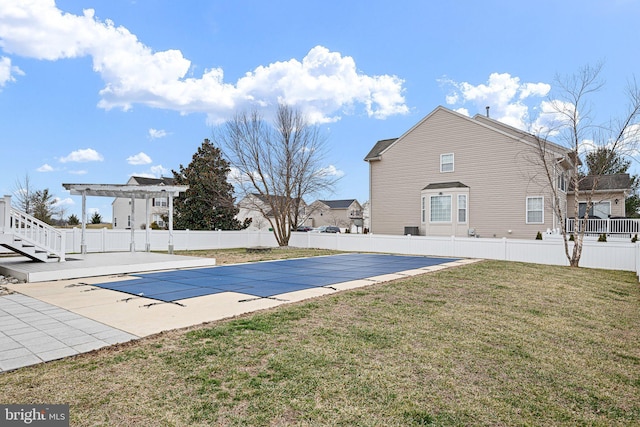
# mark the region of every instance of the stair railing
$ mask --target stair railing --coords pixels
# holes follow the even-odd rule
[[[30,215],[10,207],[10,226],[11,232],[25,242],[45,251],[48,253],[58,257],[60,262],[65,261],[65,233]]]

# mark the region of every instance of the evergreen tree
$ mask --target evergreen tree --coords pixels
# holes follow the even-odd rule
[[[31,196],[31,205],[34,217],[48,224],[53,224],[53,216],[55,213],[54,206],[56,201],[53,195],[49,192],[48,188],[43,190],[38,190]]]
[[[102,223],[102,219],[101,215],[97,212],[94,212],[91,218],[91,224],[100,224]]]
[[[68,220],[68,224],[71,226],[75,226],[79,224],[80,224],[80,222],[78,218],[75,214],[73,214],[69,216]]]
[[[190,164],[186,168],[181,164],[178,171],[172,170],[175,185],[188,185],[189,189],[174,200],[174,224],[176,229],[211,230],[217,229],[230,230],[239,230],[247,227],[249,222],[241,224],[235,217],[238,212],[233,194],[233,187],[227,180],[227,176],[230,171],[229,163],[222,156],[221,150],[213,145],[209,140],[205,139],[194,155]]]

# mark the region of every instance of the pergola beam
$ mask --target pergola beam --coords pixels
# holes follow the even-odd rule
[[[173,199],[188,190],[189,186],[171,185],[139,185],[117,184],[62,184],[65,189],[69,191],[71,195],[78,195],[82,196],[82,222],[81,253],[85,255],[87,250],[85,237],[86,221],[86,196],[118,198],[131,198],[131,234],[130,251],[135,253],[135,199],[145,199],[146,203],[146,210],[145,215],[149,216],[149,198],[168,198],[169,202],[169,233],[168,252],[173,254]],[[147,229],[145,250],[150,251],[149,230],[149,224],[146,224]]]

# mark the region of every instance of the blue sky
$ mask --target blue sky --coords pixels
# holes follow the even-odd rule
[[[266,116],[280,99],[301,109],[321,128],[329,146],[325,164],[341,177],[335,192],[322,198],[356,198],[363,203],[368,197],[368,165],[362,160],[377,140],[400,136],[440,104],[473,116],[490,104],[492,117],[519,127],[533,120],[554,90],[554,76],[574,73],[582,66],[603,61],[605,86],[593,100],[600,121],[624,112],[625,85],[640,68],[638,51],[640,0],[575,0],[525,2],[489,0],[427,1],[324,1],[110,0],[3,0],[0,4],[0,192],[12,195],[18,181],[28,175],[33,189],[49,188],[68,212],[79,215],[81,200],[64,191],[61,183],[125,183],[131,175],[171,176],[171,170],[187,164],[204,138],[211,138],[213,127],[238,111],[259,108]],[[111,220],[111,198],[88,198],[88,208]]]

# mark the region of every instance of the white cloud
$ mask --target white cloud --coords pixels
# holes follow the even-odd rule
[[[64,157],[58,159],[61,163],[72,162],[81,162],[102,161],[104,160],[103,156],[94,149],[89,148],[87,149],[80,149],[72,152],[68,155]]]
[[[329,122],[339,120],[341,114],[355,113],[355,106],[360,106],[369,117],[380,119],[409,112],[403,94],[403,80],[393,75],[370,76],[359,72],[353,58],[320,46],[313,47],[302,60],[292,59],[258,67],[248,72],[234,84],[224,82],[224,71],[219,68],[206,69],[200,77],[187,77],[192,63],[178,50],[154,51],[140,41],[127,29],[108,20],[102,21],[96,18],[92,9],[85,10],[82,16],[66,13],[57,8],[53,0],[30,1],[18,0],[4,0],[0,5],[0,46],[6,53],[44,60],[53,60],[90,56],[93,61],[93,69],[101,75],[106,86],[100,91],[99,107],[107,109],[116,108],[127,110],[136,104],[178,111],[182,113],[205,112],[212,123],[223,121],[240,108],[265,108],[283,102],[299,107],[315,122]]]
[[[88,173],[88,171],[86,170],[70,170],[69,172],[70,174],[79,175],[84,175]]]
[[[54,168],[48,164],[44,164],[35,170],[41,172],[50,172],[54,171]]]
[[[5,86],[7,82],[15,82],[15,78],[14,75],[24,75],[24,73],[21,69],[16,66],[11,66],[11,59],[7,57],[0,57],[0,88]]]
[[[67,206],[71,206],[75,205],[75,202],[69,197],[63,199],[58,197],[57,197],[55,198],[54,199],[54,206],[58,207]]]
[[[167,176],[170,172],[170,170],[166,168],[161,165],[155,165],[157,166],[152,166],[150,169],[151,173],[155,175],[155,177]]]
[[[536,98],[541,98],[547,96],[551,89],[551,85],[544,83],[522,83],[519,77],[512,76],[508,73],[492,73],[486,83],[476,85],[466,82],[457,82],[447,78],[441,79],[440,83],[451,88],[451,92],[445,98],[447,104],[456,107],[456,111],[468,115],[469,109],[467,105],[471,104],[473,111],[484,113],[486,105],[490,107],[490,116],[497,120],[521,129],[527,129],[531,118],[530,110],[536,107]]]
[[[141,165],[148,164],[152,163],[152,159],[146,154],[143,152],[141,152],[137,154],[129,157],[127,159],[128,164],[133,165]]]
[[[159,130],[152,128],[150,128],[148,132],[149,134],[150,139],[156,139],[165,137],[169,134],[164,130]]]
[[[337,169],[334,165],[330,165],[320,170],[320,175],[330,177],[334,177],[338,178],[343,176],[345,175],[344,171]]]
[[[159,178],[163,176],[172,176],[170,170],[166,168],[161,165],[156,165],[150,167],[148,171],[132,173],[131,176],[136,176],[152,178]]]

